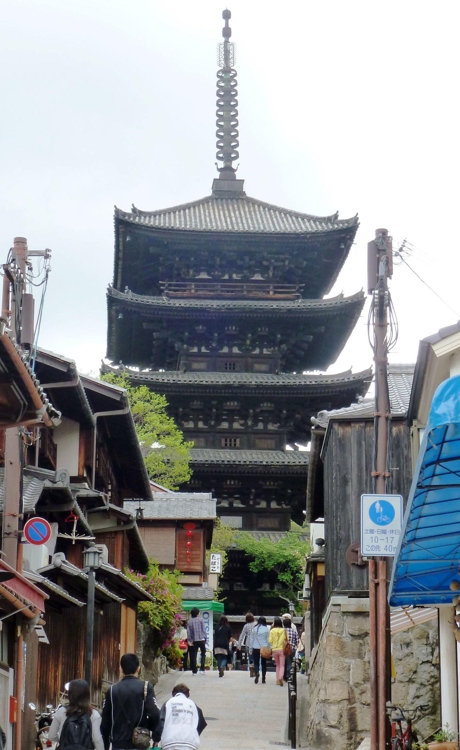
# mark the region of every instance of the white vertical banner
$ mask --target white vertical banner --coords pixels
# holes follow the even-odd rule
[[[213,612],[210,610],[203,610],[201,613],[202,619],[204,620],[206,632],[206,649],[210,651],[213,656]],[[213,660],[211,659],[210,669],[213,670]]]

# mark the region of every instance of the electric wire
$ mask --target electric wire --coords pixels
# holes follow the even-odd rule
[[[400,252],[396,250],[396,254],[401,260],[424,285],[447,307],[460,319],[460,313],[456,310],[448,303],[418,274],[409,264]]]

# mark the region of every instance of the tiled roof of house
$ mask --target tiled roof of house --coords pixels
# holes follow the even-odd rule
[[[42,492],[45,482],[45,481],[32,476],[24,475],[23,480],[23,507],[24,513],[29,513],[33,512]],[[0,512],[3,512],[4,496],[4,468],[0,468]]]
[[[201,496],[206,493],[197,493],[198,497],[191,493],[177,493],[183,497],[178,497],[174,494],[165,496],[164,493],[155,493],[162,494],[163,498],[150,501],[124,501],[124,508],[130,512],[139,521],[142,519],[155,519],[159,520],[180,519],[214,519],[216,516],[216,500],[213,500],[211,494],[205,499]],[[139,516],[139,509],[142,509],[142,516]]]
[[[275,234],[303,234],[322,233],[358,227],[358,216],[343,220],[338,219],[338,213],[330,216],[320,217],[283,208],[243,195],[233,198],[220,198],[209,196],[193,202],[155,211],[142,211],[133,206],[131,212],[126,212],[118,208],[115,209],[115,218],[145,227],[189,231],[230,232],[247,233],[251,232]]]
[[[390,364],[388,368],[388,384],[390,400],[391,412],[394,417],[404,417],[407,413],[411,391],[414,372],[414,365],[410,364]],[[375,410],[375,399],[366,398],[345,408],[327,411],[322,411],[318,413],[317,417],[311,418],[313,423],[321,427],[326,427],[328,423],[331,419],[342,419],[346,420],[352,418],[372,418]]]
[[[250,534],[254,539],[258,541],[263,539],[267,539],[275,543],[277,543],[283,539],[290,532],[282,531],[246,531],[246,529],[243,533]],[[309,539],[308,534],[303,534],[299,536],[303,540],[308,541]]]
[[[186,601],[191,600],[212,600],[214,597],[214,589],[211,587],[200,586],[192,587],[188,586],[184,586],[182,594],[182,600]]]

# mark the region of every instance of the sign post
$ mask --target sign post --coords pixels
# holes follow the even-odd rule
[[[403,516],[402,509],[402,495],[372,494],[362,494],[361,499],[361,553],[363,557],[395,557],[397,547],[401,532]]]
[[[23,534],[28,543],[34,545],[43,545],[47,543],[51,536],[51,526],[47,520],[39,517],[35,517],[28,520],[25,525],[23,530]]]

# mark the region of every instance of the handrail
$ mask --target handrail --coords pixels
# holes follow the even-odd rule
[[[288,739],[290,740],[291,746],[294,750],[297,748],[297,720],[296,716],[297,710],[297,676],[298,664],[296,659],[293,659],[288,679]]]

